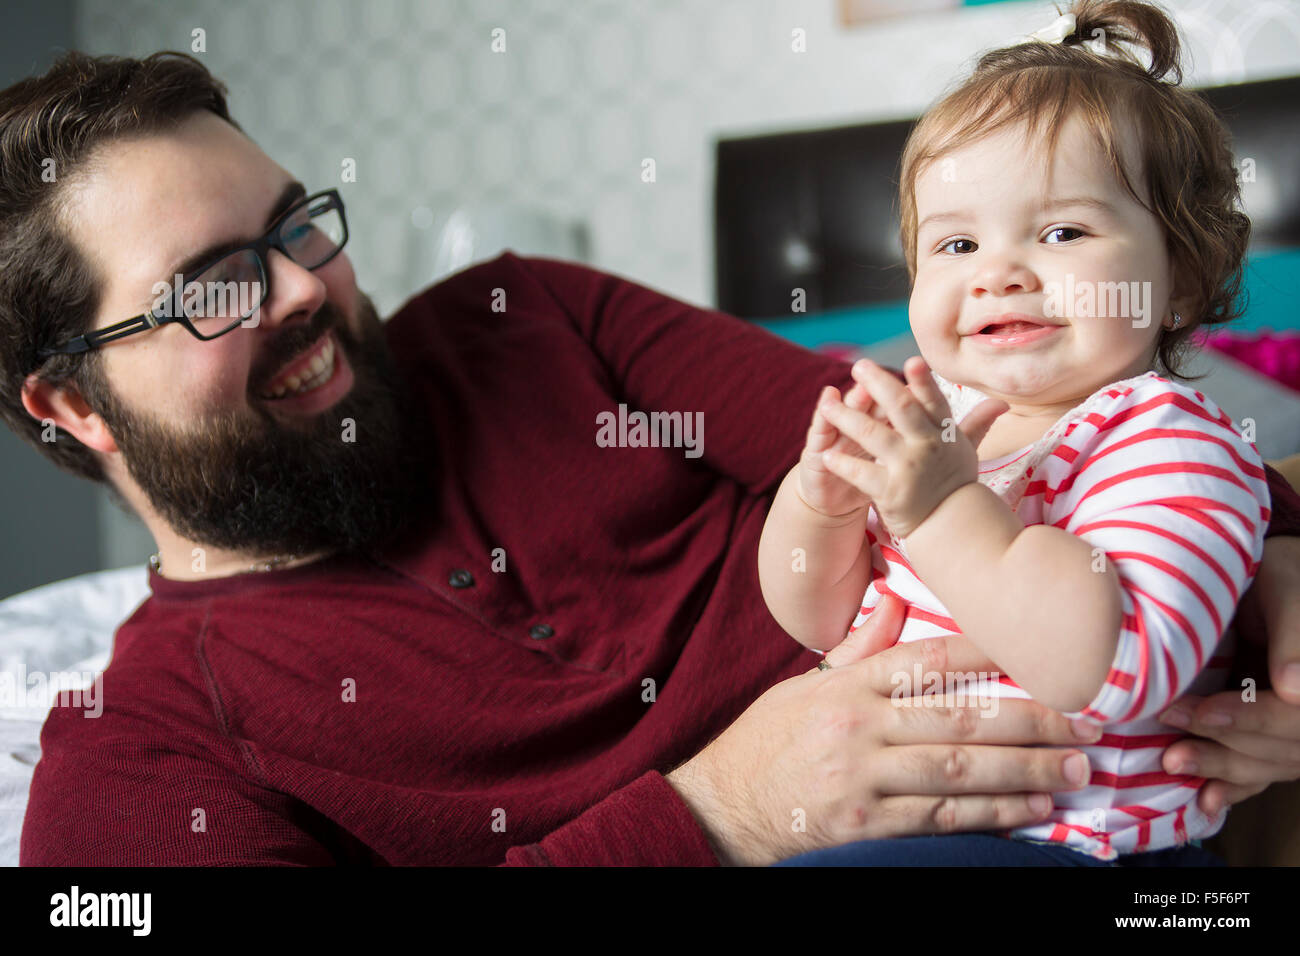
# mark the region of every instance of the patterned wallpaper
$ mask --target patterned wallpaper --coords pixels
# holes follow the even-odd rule
[[[496,223],[493,231],[520,251],[564,251],[545,224],[582,223],[587,229],[590,262],[689,300],[711,304],[713,149],[715,138],[915,115],[981,50],[1044,26],[1057,16],[1051,2],[1002,3],[846,30],[837,25],[834,0],[277,0],[80,0],[77,19],[78,46],[89,52],[140,55],[160,49],[191,50],[195,30],[203,30],[204,62],[229,85],[233,115],[270,156],[313,188],[339,184],[348,205],[353,237],[348,249],[362,284],[385,315],[433,279],[440,226],[458,209],[467,208],[470,222]],[[1194,82],[1209,83],[1300,73],[1300,4],[1295,0],[1175,0],[1169,3],[1192,42]],[[105,567],[137,562],[151,549],[148,537],[104,499]],[[355,182],[340,182],[345,158],[355,160]],[[654,182],[644,182],[645,159],[654,159]]]
[[[204,30],[204,62],[230,85],[234,116],[271,156],[310,185],[339,184],[344,158],[356,159],[356,181],[342,184],[355,233],[349,252],[382,311],[391,310],[430,279],[439,225],[456,209],[535,213],[587,224],[592,262],[695,301],[712,301],[711,205],[713,140],[718,136],[912,115],[932,99],[978,50],[1045,25],[1056,17],[1051,3],[1004,3],[844,30],[836,22],[834,0],[243,0],[84,0],[79,5],[77,41],[89,52],[144,53],[163,48],[190,50],[194,30]],[[1293,0],[1187,0],[1170,4],[1193,41],[1198,80],[1205,82],[1300,71],[1300,5]],[[654,183],[642,181],[645,159],[654,159]]]

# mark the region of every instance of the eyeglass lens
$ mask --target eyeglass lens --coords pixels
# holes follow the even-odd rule
[[[253,315],[265,299],[267,292],[267,278],[258,254],[253,249],[242,249],[215,263],[186,285],[181,304],[187,319],[202,338],[214,338],[231,330]],[[326,195],[308,203],[296,210],[282,222],[278,237],[284,249],[295,263],[308,270],[317,268],[339,251],[347,235],[341,212]]]

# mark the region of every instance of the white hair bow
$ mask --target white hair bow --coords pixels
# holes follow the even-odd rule
[[[1067,13],[1058,17],[1058,19],[1048,26],[1028,35],[1019,42],[1024,43],[1038,41],[1055,44],[1060,43],[1067,37],[1074,33],[1076,28],[1076,16],[1072,13]]]

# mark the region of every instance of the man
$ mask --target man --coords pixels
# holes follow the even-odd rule
[[[4,144],[3,407],[7,421],[65,468],[111,485],[156,537],[150,599],[118,630],[97,720],[57,706],[46,724],[20,851],[23,864],[760,864],[857,839],[1017,826],[1045,816],[1042,795],[1084,786],[1089,768],[1069,722],[1034,702],[1004,701],[998,716],[974,721],[972,709],[894,707],[891,673],[997,669],[962,639],[891,647],[902,621],[896,605],[828,656],[829,673],[769,619],[757,588],[755,546],[770,496],[798,452],[806,410],[822,385],[847,383],[848,369],[738,322],[577,266],[505,256],[423,292],[381,325],[342,251],[347,229],[337,192],[307,193],[228,120],[222,87],[187,56],[92,60],[72,53],[45,75],[0,94],[0,143]],[[1300,736],[1300,710],[1269,691],[1239,716],[1231,749],[1206,740],[1170,748],[1165,767],[1219,779],[1202,796],[1217,807],[1300,773],[1287,748]],[[1259,575],[1278,682],[1283,661],[1300,658],[1295,541],[1276,536]],[[702,416],[708,432],[698,459],[675,447],[601,447],[599,421],[620,408]],[[1273,474],[1274,532],[1300,532],[1300,500]],[[254,312],[208,295],[202,279],[256,289]],[[59,171],[56,185],[39,180],[44,158]],[[58,425],[56,442],[38,441],[43,421]],[[196,298],[167,296],[195,282]]]

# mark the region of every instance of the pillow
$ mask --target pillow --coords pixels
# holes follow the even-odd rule
[[[148,595],[148,573],[143,564],[126,568],[89,573],[24,592],[0,601],[0,866],[18,865],[19,842],[32,774],[40,755],[39,734],[54,697],[40,691],[62,675],[67,689],[87,687],[108,664],[114,632]]]

